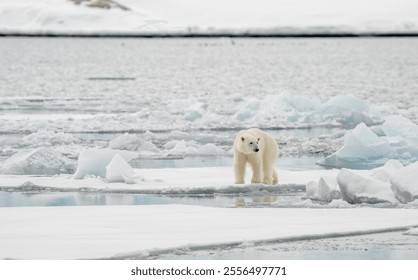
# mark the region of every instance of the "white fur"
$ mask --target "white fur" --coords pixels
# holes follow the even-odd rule
[[[274,185],[278,183],[278,177],[277,172],[274,167],[279,153],[278,145],[275,139],[266,133],[256,128],[252,128],[247,130],[241,130],[236,136],[234,144],[234,162],[235,184],[244,184],[246,164],[249,163],[253,172],[251,183],[261,183],[270,185]]]

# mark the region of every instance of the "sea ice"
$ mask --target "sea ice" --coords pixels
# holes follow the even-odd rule
[[[221,148],[212,143],[208,143],[204,145],[199,147],[197,150],[195,154],[197,155],[208,156],[217,156],[224,155],[228,152],[225,151]]]
[[[314,181],[309,181],[306,185],[306,197],[309,198],[317,198],[318,196],[318,182]]]
[[[133,183],[135,182],[133,176],[134,178],[135,173],[133,169],[120,154],[115,154],[110,162],[106,167],[106,180],[109,182],[118,182]]]
[[[412,228],[408,230],[402,233],[402,234],[407,235],[409,235],[418,236],[418,228]]]
[[[346,133],[344,137],[344,146],[333,154],[327,157],[322,161],[318,162],[318,164],[326,166],[343,167],[357,169],[363,169],[372,166],[384,165],[382,164],[394,153],[388,141],[384,138],[378,136],[363,123],[360,123],[356,128]]]
[[[403,117],[398,115],[394,115],[387,118],[382,127],[383,132],[385,133],[391,143],[391,145],[397,153],[399,158],[405,159],[411,161],[409,162],[418,160],[418,126],[409,120]]]
[[[395,137],[414,138],[416,141],[418,138],[418,126],[408,119],[402,116],[398,115],[393,115],[388,117],[387,117],[385,121],[382,126],[382,129],[387,136],[391,137]]]
[[[153,143],[149,141],[145,141],[137,137],[136,135],[126,133],[122,135],[121,135],[114,139],[109,142],[109,148],[111,149],[118,150],[122,150],[137,151],[139,154],[144,155],[150,155],[159,154],[160,150]]]
[[[195,141],[175,140],[167,142],[164,146],[168,153],[174,155],[202,156],[213,156],[226,155],[227,153],[226,151],[212,143],[208,143],[203,145],[198,145]]]
[[[196,145],[194,143],[183,140],[178,141],[176,140],[172,140],[174,141],[170,141],[164,145],[164,148],[168,149],[169,154],[173,154],[186,155],[195,154],[197,151]]]
[[[334,199],[340,199],[341,195],[338,183],[336,178],[334,177],[328,176],[324,176],[319,179],[318,186],[318,194],[319,198],[325,201],[331,202]]]
[[[329,202],[333,201],[335,199],[340,199],[341,196],[338,183],[336,177],[330,176],[321,176],[318,182],[314,181],[310,181],[310,182],[306,184],[306,197],[311,199],[324,201]]]
[[[404,167],[402,163],[398,160],[390,159],[392,160],[387,161],[384,166],[373,169],[370,175],[372,177],[379,180],[386,182],[390,182],[390,178],[394,175],[395,175],[397,171]]]
[[[341,193],[343,199],[348,202],[353,204],[360,203],[368,203],[372,204],[384,202],[389,202],[396,205],[397,201],[391,189],[390,183],[379,180],[363,175],[358,174],[350,170],[343,168],[337,176],[337,178]]]
[[[104,130],[102,123],[107,123],[105,131],[156,130],[170,131],[175,130],[185,130],[207,128],[225,129],[247,127],[272,128],[291,128],[329,126],[350,126],[355,125],[362,121],[368,124],[382,123],[378,110],[363,100],[350,96],[337,96],[324,103],[315,97],[294,95],[286,93],[280,94],[272,94],[260,97],[243,97],[237,100],[225,98],[221,103],[218,97],[208,97],[197,99],[193,98],[166,100],[162,103],[155,104],[145,107],[134,113],[130,112],[123,112],[122,108],[104,108],[106,109],[120,111],[114,114],[90,115],[72,118],[52,118],[44,117],[36,119],[32,117],[26,119],[22,117],[16,118],[9,117],[0,120],[1,131],[36,131],[40,129],[55,131],[99,132]],[[83,104],[79,104],[79,107],[85,108]]]
[[[46,130],[41,130],[26,136],[24,136],[18,144],[21,147],[45,147],[59,145],[67,145],[74,144],[80,141],[71,134],[61,132],[57,132]]]
[[[398,171],[390,178],[391,188],[397,199],[403,203],[408,203],[413,201],[418,198],[418,161],[414,163],[403,168]]]
[[[137,157],[138,155],[137,153],[128,151],[107,149],[97,149],[93,148],[81,151],[78,158],[78,166],[76,171],[73,177],[75,179],[82,179],[88,175],[99,176],[105,179],[106,175],[106,167],[112,160],[115,154],[119,154],[125,161],[129,161]]]
[[[60,153],[50,148],[43,147],[41,148],[20,150],[20,151],[14,154],[1,164],[0,169],[0,173],[4,174],[23,175],[51,175],[72,173],[75,168],[75,163]]]
[[[378,109],[367,102],[360,99],[350,95],[345,96],[336,96],[330,99],[320,108],[319,112],[322,120],[337,120],[337,122],[346,125],[356,125],[363,122],[369,125],[376,123],[376,121],[380,120],[380,113]]]

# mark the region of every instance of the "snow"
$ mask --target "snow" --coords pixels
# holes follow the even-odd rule
[[[0,29],[7,31],[36,32],[44,33],[50,31],[73,32],[103,32],[129,30],[134,30],[147,31],[167,26],[164,22],[151,21],[152,19],[140,10],[136,10],[124,11],[120,9],[113,9],[107,10],[87,7],[86,5],[76,5],[67,0],[45,0],[41,1],[31,0],[24,0],[20,1],[2,1],[0,8]]]
[[[290,1],[286,0],[278,1],[268,0],[256,1],[252,0],[243,2],[236,0],[225,2],[219,0],[194,4],[188,0],[173,0],[168,3],[162,0],[152,1],[118,0],[118,3],[130,9],[126,11],[119,8],[106,9],[90,8],[86,4],[76,5],[67,0],[46,0],[42,1],[30,0],[11,1],[2,1],[0,8],[0,27],[5,30],[34,31],[39,31],[43,32],[52,30],[67,31],[154,31],[182,31],[191,30],[205,32],[216,32],[216,30],[230,29],[247,30],[252,28],[261,33],[270,31],[305,32],[324,31],[328,32],[347,31],[408,31],[417,29],[417,3],[412,0],[403,0],[401,4],[394,0],[388,0],[377,6],[376,1],[368,0],[344,1],[338,4],[331,0],[320,0],[313,3],[307,0]]]
[[[144,256],[160,250],[170,251],[180,248],[194,249],[220,247],[248,242],[295,240],[332,236],[345,236],[354,234],[390,230],[394,228],[405,228],[417,225],[418,212],[414,210],[398,209],[341,209],[337,210],[317,209],[235,209],[177,205],[154,206],[57,207],[52,211],[46,207],[0,208],[0,218],[2,222],[2,230],[0,234],[0,258],[39,259],[122,258],[132,256]]]
[[[50,148],[40,147],[42,148],[30,149],[24,149],[14,154],[0,165],[0,173],[3,174],[28,175],[52,175],[73,173],[75,165],[73,161],[64,156],[58,152]]]
[[[418,198],[418,161],[412,164],[405,167],[401,169],[393,175],[390,179],[392,190],[395,195],[397,199],[403,203],[411,202]]]
[[[74,175],[74,179],[82,179],[88,176],[98,176],[104,178],[106,177],[106,168],[112,160],[115,154],[118,154],[123,157],[126,161],[130,161],[138,156],[138,154],[134,152],[118,150],[106,149],[87,149],[80,152],[78,159],[78,164],[77,169]]]

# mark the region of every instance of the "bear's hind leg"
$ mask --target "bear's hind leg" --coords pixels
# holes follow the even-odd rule
[[[273,169],[273,183],[272,181],[273,185],[277,185],[278,183],[278,174],[276,169]]]
[[[263,170],[264,174],[263,179],[263,184],[272,185],[273,183],[273,177],[274,169],[269,162],[265,160],[264,163]]]

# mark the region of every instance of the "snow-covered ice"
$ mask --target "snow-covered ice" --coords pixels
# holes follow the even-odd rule
[[[135,151],[142,155],[155,155],[160,153],[158,147],[154,145],[151,141],[145,141],[132,134],[124,133],[126,134],[121,135],[114,139],[109,142],[109,148],[116,150],[124,150]]]
[[[319,181],[314,180],[307,183],[305,196],[308,198],[329,201],[339,198],[338,195],[341,193],[343,199],[352,204],[357,204],[366,203],[370,204],[387,202],[395,205],[399,203],[410,203],[418,198],[417,178],[418,168],[418,161],[405,167],[400,161],[391,159],[386,162],[384,166],[369,170],[351,170],[343,168],[336,177],[330,176],[324,177],[320,177]],[[408,207],[413,208],[411,203]]]
[[[391,189],[390,183],[375,179],[367,176],[363,176],[352,171],[347,169],[342,169],[339,173],[337,177],[338,182],[341,192],[342,198],[350,203],[374,203],[389,202],[393,204],[398,203]]]
[[[74,174],[73,179],[82,179],[89,175],[94,176],[98,176],[104,178],[106,177],[106,168],[112,160],[115,154],[119,154],[124,160],[129,161],[137,157],[138,155],[137,153],[129,151],[118,150],[106,149],[87,149],[80,152],[78,159],[77,169]]]
[[[244,242],[277,242],[324,237],[347,236],[351,235],[405,229],[418,226],[418,212],[413,209],[340,209],[336,210],[322,209],[277,209],[266,208],[246,209],[216,208],[197,206],[174,205],[152,206],[116,206],[56,207],[52,210],[46,207],[0,208],[0,219],[2,223],[2,231],[0,231],[0,258],[27,259],[51,259],[124,258],[144,256],[161,251],[167,252],[183,248],[191,250],[239,245]]]
[[[71,174],[75,171],[75,162],[69,159],[53,149],[45,147],[39,147],[41,148],[29,149],[23,149],[13,155],[0,164],[0,173],[3,174],[26,175],[48,175]]]
[[[418,198],[418,161],[401,169],[394,174],[390,179],[391,186],[394,193],[397,199],[402,202],[405,203],[411,202]]]
[[[134,178],[135,173],[133,169],[120,154],[116,153],[112,158],[112,159],[106,167],[106,175],[105,177],[107,181],[112,182],[117,182],[134,183]]]
[[[307,182],[323,176],[337,176],[338,170],[305,170],[301,171],[279,170],[280,184],[276,186],[252,185],[234,185],[232,167],[177,168],[135,169],[135,178],[142,178],[142,180],[138,180],[133,184],[126,184],[121,182],[111,183],[106,182],[105,177],[106,167],[110,162],[116,153],[110,153],[109,162],[105,161],[105,164],[101,164],[103,175],[101,178],[96,176],[84,176],[79,179],[83,180],[74,180],[71,175],[65,175],[52,177],[44,176],[22,176],[6,175],[0,176],[0,189],[12,191],[15,190],[24,190],[27,182],[31,182],[31,189],[49,190],[62,191],[77,191],[86,190],[108,192],[126,192],[162,194],[186,194],[243,193],[263,191],[267,192],[288,191],[302,191]],[[97,150],[92,153],[97,155]],[[250,171],[246,173],[250,177]],[[100,159],[96,156],[95,159]]]

